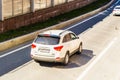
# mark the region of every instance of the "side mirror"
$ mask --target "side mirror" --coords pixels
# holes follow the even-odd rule
[[[73,39],[79,39],[79,37],[76,37],[71,39],[75,40]]]
[[[79,39],[79,37],[76,37],[76,39]]]

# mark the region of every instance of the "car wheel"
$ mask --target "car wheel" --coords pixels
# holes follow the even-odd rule
[[[82,52],[82,46],[83,46],[81,42],[79,46],[78,54],[81,54]]]
[[[35,60],[33,60],[37,63],[39,63],[41,61]]]
[[[64,63],[66,66],[69,62],[69,55],[68,52],[65,56],[63,64]]]

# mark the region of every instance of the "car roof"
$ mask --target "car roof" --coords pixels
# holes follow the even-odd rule
[[[64,30],[50,30],[46,31],[42,33],[39,34],[48,34],[52,35],[61,36],[62,34],[66,34],[71,32],[72,31]]]
[[[118,5],[114,8],[120,7],[120,5]]]

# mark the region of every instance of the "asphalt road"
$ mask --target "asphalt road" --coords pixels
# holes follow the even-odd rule
[[[79,35],[82,39],[84,43],[84,47],[83,51],[81,55],[76,55],[78,54],[73,55],[70,59],[70,63],[66,66],[64,66],[58,63],[54,64],[55,63],[44,63],[46,62],[41,63],[37,63],[32,60],[4,75],[0,77],[0,80],[19,80],[17,79],[24,80],[119,80],[120,78],[120,61],[119,55],[120,57],[120,50],[119,52],[120,44],[119,46],[120,40],[120,22],[119,24],[120,17],[116,16],[113,16],[111,13],[111,15],[107,17],[102,21],[95,25],[84,33],[83,33]]]
[[[0,54],[0,76],[1,76],[20,66],[24,64],[26,65],[27,62],[30,63],[32,62],[32,64],[37,64],[32,61],[31,60],[29,53],[30,55],[30,45],[32,41],[31,41],[29,42],[28,42],[13,48],[2,52],[0,52],[1,56]],[[89,30],[89,29],[93,28],[94,25],[104,20],[104,18],[108,17],[112,11],[115,5],[116,5],[120,4],[120,1],[119,3],[111,5],[111,7],[104,11],[100,13],[89,18],[79,22],[74,25],[67,27],[64,29],[68,29],[74,32],[78,35],[79,34],[83,34]],[[65,68],[63,69],[68,69],[69,72],[75,73],[78,71],[75,69],[81,66],[84,66],[86,64],[92,59],[93,59],[95,55],[93,54],[94,52],[94,50],[90,48],[91,49],[84,49],[83,54],[81,55],[74,55],[71,57],[71,61],[70,62],[67,66],[63,66],[59,64],[43,63],[40,64],[40,65],[49,67],[53,67],[53,66],[61,68],[61,69],[58,69],[58,71],[62,69]],[[47,70],[50,71],[50,69],[48,68],[42,68]],[[63,75],[61,74],[58,76],[62,78]],[[57,74],[57,73],[53,71],[52,73]],[[73,78],[68,79],[71,80],[73,80]],[[78,74],[74,75],[77,76],[78,76]],[[98,51],[101,49],[97,49]],[[43,72],[44,74],[47,72]],[[63,74],[65,74],[64,72]],[[50,75],[52,75],[51,73]]]
[[[120,50],[120,45],[117,44],[120,44],[120,34],[119,32],[119,36],[113,38],[111,42],[105,47],[107,48],[104,48],[104,49],[89,66],[83,73],[83,74],[78,77],[78,80],[120,80],[120,60],[119,56],[120,58],[120,53],[119,48]],[[120,33],[120,30],[119,31]]]

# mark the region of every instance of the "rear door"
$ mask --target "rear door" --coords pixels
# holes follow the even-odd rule
[[[71,42],[71,39],[70,34],[66,34],[63,38],[63,41],[62,42],[64,46],[64,52],[65,54],[68,50],[70,54],[73,50]]]
[[[71,41],[72,51],[75,52],[78,50],[80,42],[79,39],[75,34],[71,33],[70,32]]]

